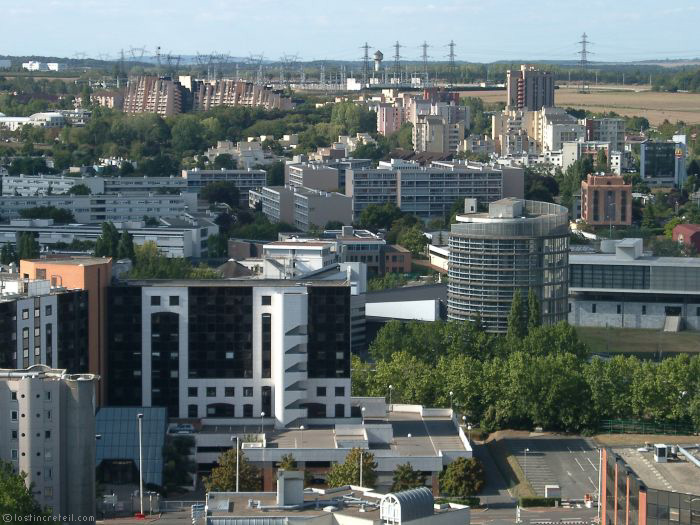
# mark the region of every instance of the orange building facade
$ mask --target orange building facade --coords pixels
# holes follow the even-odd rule
[[[595,226],[620,226],[631,225],[632,219],[632,185],[625,183],[623,177],[615,175],[595,175],[589,174],[586,180],[581,182],[581,217],[587,224]]]
[[[25,278],[50,280],[52,286],[82,289],[88,291],[88,364],[89,370],[83,371],[99,375],[101,379],[96,392],[98,406],[104,402],[106,390],[107,360],[105,355],[107,319],[106,307],[107,303],[107,287],[111,280],[111,274],[112,262],[111,258],[81,257],[69,257],[71,258],[24,260],[20,260],[20,274]]]

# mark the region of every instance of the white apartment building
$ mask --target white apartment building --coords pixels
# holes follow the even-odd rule
[[[492,116],[492,138],[496,143],[496,152],[502,156],[531,154],[543,154],[561,151],[563,142],[586,141],[586,126],[570,115],[563,108],[549,107],[543,107],[537,111],[514,110],[501,112]]]
[[[161,218],[158,226],[152,227],[146,226],[144,221],[119,222],[113,223],[120,232],[126,230],[133,238],[134,245],[142,245],[147,242],[155,242],[161,254],[170,257],[201,257],[206,256],[208,249],[207,241],[209,237],[218,233],[219,227],[214,221],[208,218],[186,214],[177,218]],[[42,250],[47,251],[55,250],[60,251],[75,241],[88,241],[95,242],[102,233],[101,224],[83,224],[57,225],[50,219],[41,220],[33,219],[16,219],[7,224],[0,224],[0,244],[9,243],[16,246],[22,233],[31,231]]]
[[[108,351],[110,362],[109,403],[116,406],[165,406],[171,417],[203,419],[205,423],[272,424],[277,428],[293,427],[314,422],[327,424],[336,418],[350,417],[350,284],[344,281],[234,279],[210,281],[130,281],[110,287],[108,296],[110,315]]]
[[[337,191],[340,187],[340,177],[338,169],[317,163],[304,163],[300,164],[290,164],[286,166],[286,178],[285,183],[291,187],[300,188],[304,187],[326,191]]]
[[[15,131],[26,125],[48,128],[58,128],[66,125],[66,120],[62,114],[58,112],[43,112],[34,114],[28,117],[9,117],[0,113],[0,126],[7,128],[11,131]]]
[[[283,241],[276,241],[263,245],[263,258],[277,260],[286,271],[278,278],[286,278],[287,274],[296,276],[326,268],[338,262],[337,244],[333,241],[291,239]]]
[[[586,141],[609,142],[611,145],[611,151],[620,152],[624,150],[625,132],[625,123],[624,119],[618,118],[584,118],[580,123],[584,124],[586,128]]]
[[[190,187],[186,178],[174,176],[164,177],[121,177],[106,177],[96,176],[92,177],[56,175],[23,175],[13,176],[6,175],[0,181],[2,196],[36,196],[64,194],[77,185],[85,185],[89,189],[91,194],[143,193],[156,192],[163,190],[169,190],[189,191]],[[199,190],[199,186],[193,183],[191,187],[193,191]]]
[[[267,172],[260,169],[239,169],[231,170],[227,169],[213,170],[203,170],[195,168],[190,170],[182,170],[182,178],[186,180],[187,188],[191,191],[199,191],[208,184],[215,182],[230,182],[234,184],[239,191],[240,204],[245,207],[249,201],[248,191],[262,188],[266,184]]]
[[[235,144],[230,141],[218,141],[216,147],[209,148],[205,155],[212,163],[218,155],[227,154],[231,156],[236,162],[238,168],[245,169],[251,169],[260,166],[265,166],[281,160],[270,152],[263,149],[261,142],[255,141],[244,142],[242,141]]]
[[[343,224],[348,224],[352,222],[352,198],[336,192],[327,192],[303,187],[285,186],[265,187],[261,190],[262,203],[262,212],[273,222],[285,222],[302,231],[308,231],[314,227],[323,228],[329,222],[339,222]]]
[[[89,195],[85,196],[67,195],[53,195],[30,197],[4,196],[0,201],[0,216],[6,219],[21,219],[20,212],[25,209],[43,206],[50,206],[67,209],[73,213],[76,221],[80,223],[135,221],[140,221],[147,217],[179,217],[188,212],[195,211],[197,207],[197,193],[184,192],[179,194],[144,194],[140,193],[126,194]]]
[[[434,162],[428,167],[421,167],[417,162],[393,160],[389,162],[380,162],[377,169],[348,170],[345,194],[353,198],[353,213],[356,218],[368,206],[372,204],[394,203],[404,212],[412,213],[424,218],[442,216],[450,210],[455,201],[466,198],[476,198],[483,202],[491,202],[509,196],[522,198],[524,185],[523,180],[524,176],[521,168],[497,168],[485,164],[464,162]]]
[[[53,516],[74,516],[64,523],[80,523],[79,518],[95,517],[95,387],[98,377],[90,374],[66,374],[66,370],[55,369],[42,365],[35,365],[25,369],[0,369],[0,418],[3,422],[0,438],[0,459],[9,462],[17,473],[22,472],[27,474],[26,482],[33,485],[33,496],[41,506],[47,508]]]
[[[22,68],[29,71],[62,71],[67,69],[67,65],[64,63],[54,63],[56,62],[49,63],[34,61],[30,61],[28,62],[22,63]]]

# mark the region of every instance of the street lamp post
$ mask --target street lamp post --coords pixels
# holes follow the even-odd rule
[[[301,447],[299,448],[303,448],[303,437],[304,425],[302,425],[300,426],[301,440]]]
[[[390,384],[388,387],[389,391],[389,412],[391,412],[392,400],[392,395],[393,385]]]
[[[453,391],[449,391],[450,401],[450,407],[452,410],[453,406]]]
[[[360,455],[359,474],[359,483],[362,488],[363,485],[363,452],[364,451],[360,450]]]
[[[140,517],[144,517],[143,496],[143,461],[142,438],[142,431],[143,413],[138,413],[137,416],[138,421],[139,443],[139,480],[140,512]]]
[[[524,474],[527,482],[527,453],[530,451],[529,448],[525,448],[524,451]]]
[[[236,443],[236,492],[239,492],[239,441],[239,437],[237,434],[234,439],[234,435],[230,438],[232,442],[233,442],[235,438]]]
[[[362,425],[364,425],[365,408],[366,407],[362,407],[361,409],[362,419]]]
[[[265,416],[265,412],[263,411],[260,413],[261,421],[260,433],[263,434],[263,419]]]
[[[471,441],[471,435],[472,425],[470,424],[467,425],[468,433],[468,439],[470,443]]]

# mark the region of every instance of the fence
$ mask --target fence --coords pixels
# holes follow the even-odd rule
[[[613,419],[611,420],[601,420],[599,424],[599,433],[620,434],[656,434],[679,435],[691,435],[695,433],[695,430],[691,424],[683,422],[674,423],[638,420],[629,420]]]

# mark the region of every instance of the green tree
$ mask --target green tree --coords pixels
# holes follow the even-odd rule
[[[414,470],[410,463],[406,463],[401,465],[398,465],[393,474],[393,480],[391,488],[391,492],[398,492],[424,486],[425,484],[425,475],[420,471]]]
[[[133,262],[135,259],[135,251],[133,241],[133,236],[124,230],[119,238],[116,253],[117,259],[129,259]]]
[[[182,155],[186,153],[199,153],[203,148],[204,144],[203,140],[205,133],[205,129],[197,117],[193,115],[184,115],[177,118],[171,130],[172,138],[172,146],[175,151]]]
[[[508,324],[507,333],[510,338],[520,339],[526,335],[527,331],[527,320],[523,306],[523,303],[521,293],[518,288],[513,295],[511,307],[508,318]]]
[[[290,471],[296,471],[300,470],[297,462],[293,455],[290,453],[284,455],[280,458],[279,469]],[[310,484],[313,477],[310,471],[306,470],[304,472],[304,484],[306,485]]]
[[[236,169],[237,165],[236,161],[233,158],[230,154],[218,154],[214,160],[214,169],[227,169],[232,170]]]
[[[102,234],[97,238],[95,248],[95,255],[98,257],[118,257],[118,250],[120,242],[120,234],[112,222],[102,222]]]
[[[234,208],[238,207],[240,203],[240,193],[237,187],[232,182],[224,181],[218,181],[206,185],[201,191],[200,194],[201,199],[209,201],[211,203],[224,203]]]
[[[404,229],[398,237],[398,244],[409,250],[414,255],[419,255],[425,253],[425,247],[428,243],[428,240],[419,226],[416,225],[408,229]]]
[[[175,490],[182,486],[192,485],[192,477],[196,472],[196,463],[189,458],[195,445],[194,438],[190,436],[180,436],[176,437],[166,437],[166,441],[163,451],[163,471],[164,483],[166,490],[170,491]]]
[[[61,208],[57,208],[52,206],[40,206],[21,210],[19,215],[23,218],[32,219],[53,219],[56,224],[65,224],[75,222],[74,214],[69,210]]]
[[[347,455],[344,462],[332,465],[327,477],[327,482],[329,487],[339,487],[347,485],[360,485],[360,460],[362,460],[362,486],[370,488],[374,487],[376,482],[377,476],[376,472],[377,464],[374,460],[374,454],[368,451],[357,448],[353,448]]]
[[[441,477],[440,484],[442,490],[450,496],[455,497],[469,497],[478,494],[483,488],[485,481],[485,475],[483,467],[480,461],[475,458],[458,458],[447,466]]]
[[[537,327],[541,326],[542,322],[541,315],[541,310],[540,303],[535,292],[533,288],[530,288],[528,292],[528,331],[530,331]]]
[[[284,185],[284,162],[279,161],[273,163],[266,168],[267,172],[267,186],[280,186]]]
[[[33,516],[50,516],[36,501],[33,496],[33,485],[28,487],[26,483],[26,475],[23,471],[21,474],[15,474],[11,463],[0,460],[0,512],[2,515]]]
[[[368,206],[361,212],[359,220],[359,225],[364,228],[376,230],[382,228],[389,229],[394,221],[402,217],[402,211],[394,204],[388,202],[382,205],[376,204],[372,204]]]
[[[595,168],[596,172],[600,172],[605,173],[608,171],[608,161],[606,153],[604,149],[599,149],[596,156]]]
[[[203,480],[207,491],[216,491],[231,492],[236,490],[236,447],[228,450],[220,455],[216,467],[212,468],[211,475]],[[239,490],[245,492],[256,492],[262,490],[262,481],[260,469],[249,462],[243,451],[239,450],[238,464],[239,468]]]
[[[0,264],[7,265],[14,262],[17,263],[17,254],[14,245],[10,243],[4,243],[0,251]]]
[[[31,232],[24,232],[20,235],[18,247],[18,259],[23,260],[39,258],[40,248],[39,244]]]
[[[91,191],[87,185],[83,184],[79,184],[72,186],[66,193],[70,195],[90,195]]]
[[[215,258],[223,257],[227,256],[228,252],[228,237],[222,233],[211,235],[207,238],[208,257]]]

